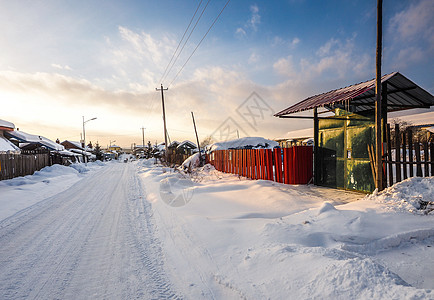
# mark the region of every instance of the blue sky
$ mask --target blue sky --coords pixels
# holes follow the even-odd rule
[[[145,127],[146,140],[162,141],[161,99],[155,88],[159,86],[161,77],[200,1],[0,1],[0,92],[0,104],[3,109],[0,118],[13,122],[22,130],[52,138],[79,140],[82,116],[99,118],[86,125],[88,139],[106,145],[113,139],[123,146],[141,142],[141,126]],[[172,81],[227,1],[211,0],[174,67],[162,83],[170,89],[165,93],[169,134],[172,140],[194,139],[190,110],[195,112],[200,138],[213,134],[230,119],[232,134],[236,126],[245,135],[273,138],[284,136],[286,132],[312,126],[310,121],[291,121],[274,118],[270,115],[309,96],[370,79],[375,77],[376,1],[319,1],[297,0],[275,1],[230,1],[215,25],[176,79]],[[430,92],[434,93],[434,3],[428,0],[408,1],[384,0],[383,74],[398,71]],[[254,93],[268,107],[263,115],[252,122],[242,116],[237,109]],[[208,1],[202,1],[194,22]]]

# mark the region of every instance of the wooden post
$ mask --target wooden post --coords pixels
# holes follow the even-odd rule
[[[414,176],[413,163],[413,144],[412,129],[410,128],[407,133],[408,135],[408,143],[409,161],[409,177],[413,177]]]
[[[406,137],[406,133],[404,130],[402,133],[402,139],[403,159],[403,178],[404,180],[408,178],[407,175],[407,163],[406,165],[407,159],[407,152]]]
[[[193,112],[191,112],[194,128],[197,142],[198,150],[199,150],[199,154],[200,166],[202,166],[202,159],[200,145],[197,131],[196,127],[195,120]]]
[[[402,180],[401,177],[401,163],[400,156],[401,158],[400,151],[400,137],[399,124],[395,124],[395,151],[396,169],[396,182],[400,182]]]
[[[387,163],[388,167],[389,186],[392,186],[393,184],[393,171],[392,158],[391,139],[390,124],[387,124],[387,157],[389,162]],[[398,179],[396,179],[396,182],[398,182]],[[395,151],[397,151],[396,148]],[[396,126],[395,129],[396,131]]]
[[[432,141],[430,144],[430,153],[431,169],[431,176],[434,176],[434,144]]]
[[[379,191],[383,190],[383,180],[382,157],[382,139],[381,135],[382,129],[382,123],[381,82],[381,62],[382,40],[382,0],[377,0],[377,35],[376,58],[376,91],[375,114],[376,144],[375,154],[376,168],[376,187]]]
[[[318,113],[317,108],[314,108],[314,184],[317,185],[319,184],[320,165],[319,162],[320,157],[319,154],[319,124]]]
[[[421,177],[422,177],[421,155],[420,150],[420,143],[418,139],[414,145],[415,147],[416,165],[416,176]]]
[[[429,176],[429,163],[428,165],[429,160],[428,143],[426,140],[423,145],[424,151],[424,162],[425,160],[424,169],[424,176],[427,177]]]

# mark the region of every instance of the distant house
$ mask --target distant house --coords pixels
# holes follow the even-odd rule
[[[66,140],[59,144],[63,146],[71,153],[72,153],[78,162],[84,162],[84,158],[86,157],[87,161],[95,161],[97,156],[93,154],[85,150],[82,146],[80,142]]]
[[[60,144],[64,146],[67,149],[73,149],[84,150],[80,142],[79,142],[72,141],[66,140],[61,143]]]
[[[45,137],[38,135],[29,134],[25,132],[18,130],[14,130],[10,131],[6,131],[5,136],[10,140],[16,142],[20,149],[25,150],[32,150],[45,149],[49,151],[61,151],[65,149],[64,147]]]
[[[309,145],[313,145],[313,128],[307,128],[309,129],[304,129],[292,131],[287,132],[283,137],[274,139],[277,143],[278,142],[281,148],[289,148],[294,146]],[[309,142],[310,140],[311,138],[311,142]]]
[[[19,153],[20,149],[6,138],[5,136],[5,132],[9,132],[14,130],[15,129],[15,125],[13,123],[3,120],[0,119],[0,153]]]
[[[188,140],[186,140],[182,142],[176,147],[177,153],[189,156],[193,154],[197,148],[196,144]]]
[[[115,151],[119,152],[123,149],[119,146],[115,145],[111,145],[110,147],[109,145],[108,151]]]

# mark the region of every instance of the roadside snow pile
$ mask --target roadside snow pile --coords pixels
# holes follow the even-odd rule
[[[87,168],[84,163],[74,164],[70,166],[56,165],[48,166],[36,172],[32,175],[5,180],[0,181],[0,221],[9,217],[22,210],[59,193],[67,189],[81,179],[91,171],[99,169],[106,164],[100,162],[96,163],[88,163]]]
[[[278,142],[270,140],[260,137],[246,137],[238,139],[215,143],[207,147],[207,151],[210,152],[217,150],[240,149],[272,149],[279,146]]]
[[[368,199],[377,201],[386,204],[388,210],[392,210],[415,213],[416,214],[434,214],[434,177],[414,177],[405,180],[390,187],[379,193],[374,193],[371,195],[367,196]]]
[[[190,156],[182,163],[181,167],[185,170],[189,168],[191,169],[193,168],[197,168],[200,164],[200,158],[199,153],[196,153]]]

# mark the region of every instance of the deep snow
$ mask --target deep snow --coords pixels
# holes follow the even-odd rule
[[[74,168],[57,166],[49,167],[34,175],[0,182],[0,266],[1,270],[0,299],[8,295],[26,295],[44,297],[56,296],[71,299],[78,295],[84,298],[146,297],[150,295],[175,296],[192,299],[434,299],[434,215],[427,204],[422,211],[417,203],[433,201],[434,177],[409,179],[380,193],[369,196],[313,186],[295,186],[260,180],[256,181],[216,171],[210,164],[189,175],[153,164],[153,160],[142,160],[137,162],[78,165]],[[57,255],[45,272],[38,259],[65,253],[65,263]],[[38,280],[33,280],[36,271],[25,271],[42,267]],[[9,234],[12,224],[25,224]],[[20,249],[15,257],[11,249]],[[37,294],[25,288],[37,290]]]

